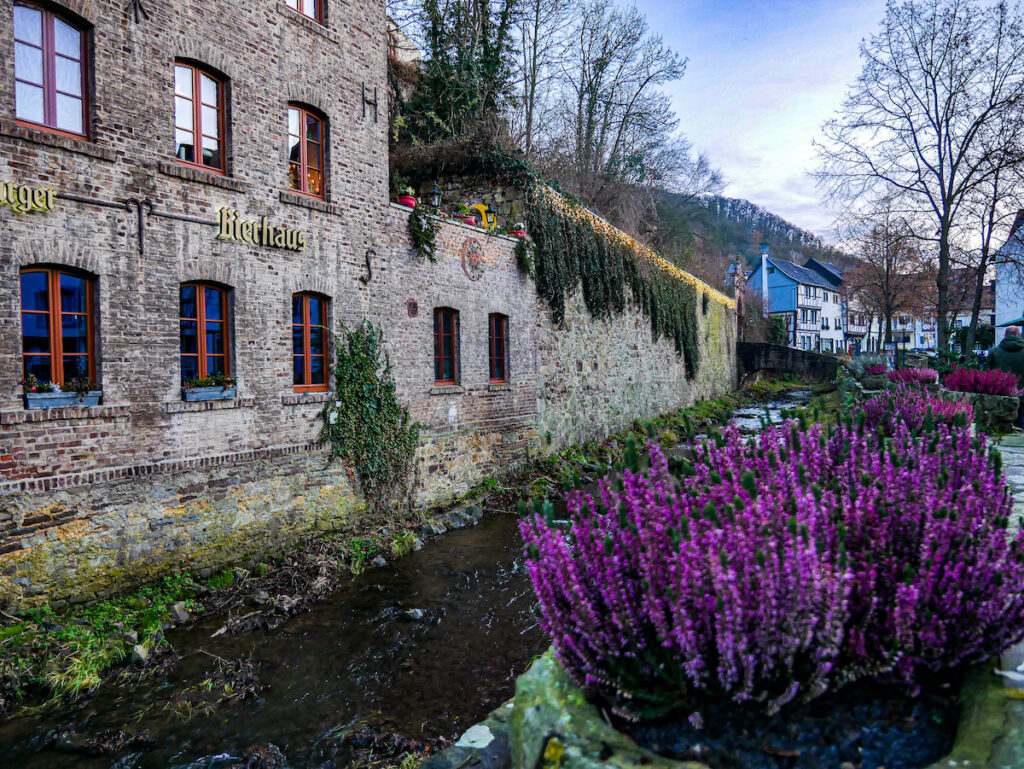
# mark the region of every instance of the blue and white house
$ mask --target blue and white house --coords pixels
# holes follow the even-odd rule
[[[761,261],[748,278],[747,287],[762,296],[766,309],[770,314],[785,318],[791,345],[800,349],[833,352],[843,349],[842,306],[836,287],[818,271],[771,257],[766,247],[762,246]]]
[[[997,345],[1005,336],[1005,328],[1009,325],[1020,325],[1020,321],[1024,316],[1024,261],[1024,230],[1021,226],[1024,221],[1024,211],[1020,211],[1017,215],[1006,243],[999,249],[996,269],[995,292],[995,318],[996,332],[995,341]]]

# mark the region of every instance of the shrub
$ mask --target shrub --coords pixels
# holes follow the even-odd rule
[[[982,370],[962,368],[955,368],[944,377],[944,386],[950,390],[973,393],[1012,396],[1020,395],[1020,383],[1016,374],[999,370]]]
[[[875,375],[886,374],[888,370],[886,365],[882,364],[878,364],[867,367],[864,371],[864,375]]]
[[[868,373],[866,369],[878,366],[883,366],[883,373],[887,368],[887,357],[883,354],[863,354],[853,358],[845,364],[853,376],[858,378]]]
[[[938,372],[933,369],[902,368],[887,372],[890,382],[910,384],[908,383],[929,384],[938,382]]]
[[[924,429],[929,429],[936,423],[954,424],[961,426],[970,425],[974,419],[974,409],[968,401],[947,401],[933,397],[920,387],[901,385],[895,391],[885,392],[865,400],[858,405],[863,413],[866,426],[870,429],[876,429],[882,424],[885,434],[892,435],[898,424],[905,423],[910,431],[916,433]]]
[[[831,431],[791,423],[768,429],[746,445],[733,427],[717,441],[695,444],[695,462],[672,460],[672,470],[658,445],[650,444],[650,470],[629,470],[601,481],[600,500],[576,490],[567,495],[572,522],[568,532],[557,531],[538,515],[521,522],[531,579],[539,600],[542,626],[551,635],[561,664],[588,693],[629,717],[650,717],[718,698],[759,705],[772,713],[791,701],[812,699],[831,688],[868,675],[896,679],[912,686],[922,672],[983,660],[1024,636],[1024,598],[1017,589],[1024,578],[1024,535],[1007,536],[1011,500],[983,437],[973,438],[966,428],[941,424],[918,436],[898,422],[885,440],[862,424],[843,423]]]

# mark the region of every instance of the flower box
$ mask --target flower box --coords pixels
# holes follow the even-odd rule
[[[212,386],[204,387],[182,388],[182,392],[183,400],[187,402],[194,402],[232,399],[236,396],[237,390],[237,386],[233,386],[227,387]]]
[[[400,195],[397,200],[398,204],[404,206],[415,209],[417,202],[416,198],[410,195]]]
[[[102,394],[102,390],[95,390],[80,394],[74,391],[40,392],[28,392],[24,393],[26,409],[44,409],[75,406],[94,406],[98,404]]]
[[[1019,397],[977,393],[971,393],[944,389],[939,392],[940,397],[949,400],[966,400],[971,403],[975,413],[975,422],[979,428],[990,430],[994,428],[1007,428],[1013,425],[1016,420],[1020,401]]]

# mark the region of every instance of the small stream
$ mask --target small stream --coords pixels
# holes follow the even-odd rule
[[[343,585],[327,600],[288,621],[277,631],[213,636],[225,618],[216,614],[182,629],[168,631],[167,640],[183,658],[165,674],[131,687],[106,684],[84,701],[0,722],[0,766],[22,769],[165,769],[218,769],[236,762],[250,745],[276,745],[295,769],[346,766],[338,740],[363,725],[417,739],[456,736],[513,694],[514,679],[549,645],[532,612],[534,597],[524,568],[516,517],[494,513],[472,528],[449,532],[421,549],[380,568],[372,568]],[[173,707],[183,689],[199,685],[217,669],[217,660],[249,659],[263,688],[257,697],[185,717]],[[153,745],[95,757],[56,751],[52,735],[65,728],[85,737],[116,729],[147,734]],[[766,405],[736,410],[734,421],[745,431],[759,431]],[[798,391],[766,406],[773,422],[781,410],[809,400],[810,392]]]

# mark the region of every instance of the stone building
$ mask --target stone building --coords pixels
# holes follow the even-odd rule
[[[369,319],[384,328],[400,396],[423,426],[418,504],[433,506],[538,454],[725,389],[734,381],[735,317],[717,303],[701,323],[706,364],[697,380],[688,382],[670,343],[655,340],[639,312],[597,323],[571,301],[566,325],[555,329],[530,280],[516,269],[513,240],[454,223],[443,223],[437,264],[425,262],[408,246],[407,209],[387,204],[386,27],[383,3],[343,3],[338,0],[256,0],[210,7],[195,0],[17,0],[0,5],[0,54],[7,62],[0,84],[0,435],[0,592],[57,603],[105,596],[175,568],[210,569],[273,551],[316,532],[343,528],[365,508],[349,472],[314,444],[330,383],[330,331]],[[46,396],[22,393],[27,376],[89,391],[93,400],[59,408],[30,408]]]

